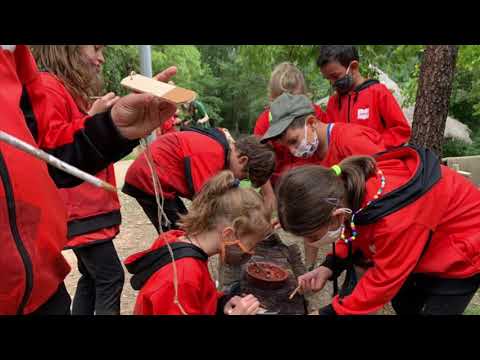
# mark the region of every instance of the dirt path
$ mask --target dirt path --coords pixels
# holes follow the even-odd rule
[[[122,209],[122,223],[119,236],[115,239],[114,243],[121,260],[134,253],[140,251],[147,249],[154,240],[156,236],[156,231],[140,207],[133,198],[120,193],[120,198]],[[135,302],[137,292],[133,290],[130,284],[130,275],[125,269],[125,283],[122,295],[121,314],[126,315],[132,314]],[[73,296],[74,294],[79,275],[76,265],[76,258],[72,251],[64,251],[63,253],[67,260],[72,265],[72,270],[65,282],[70,295]],[[318,306],[327,305],[331,298],[332,288],[330,283],[322,291],[312,297],[311,301]],[[122,187],[125,174],[132,161],[121,161],[115,164],[115,168],[117,177],[117,186]],[[288,244],[294,243],[298,243],[303,252],[303,247],[300,239],[281,231],[280,235],[283,241]],[[210,259],[209,265],[213,276],[216,280],[217,276],[216,268],[218,261],[218,255]],[[471,307],[480,307],[480,297],[478,293],[471,304]],[[394,312],[388,304],[379,314],[391,314]]]

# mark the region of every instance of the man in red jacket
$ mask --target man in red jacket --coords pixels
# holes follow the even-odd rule
[[[350,45],[325,45],[321,47],[317,63],[324,78],[330,82],[336,91],[334,95],[330,97],[327,107],[327,121],[335,123],[348,123],[364,125],[374,129],[382,136],[387,149],[399,146],[408,142],[411,135],[411,129],[400,107],[389,90],[377,80],[366,79],[361,76],[359,69],[359,57],[357,49]]]
[[[5,230],[0,233],[0,315],[27,314],[69,314],[71,301],[63,281],[71,268],[60,253],[67,242],[66,211],[56,187],[69,187],[79,185],[80,181],[5,143],[0,143],[0,207],[0,222]],[[53,127],[49,123],[55,116],[55,111],[46,95],[33,58],[25,45],[2,45],[0,49],[0,76],[2,83],[0,90],[0,102],[2,109],[2,119],[0,129],[30,144],[35,145],[55,156],[85,171],[94,174],[128,154],[138,143],[137,139],[151,132],[175,112],[175,107],[147,94],[131,94],[119,100],[109,112],[75,119],[70,123]],[[27,103],[35,121],[27,123],[19,105]],[[177,71],[174,67],[157,76],[157,80],[167,81]]]

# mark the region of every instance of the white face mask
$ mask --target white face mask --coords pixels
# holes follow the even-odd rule
[[[296,157],[303,158],[308,158],[312,156],[316,151],[318,147],[319,143],[318,137],[317,136],[316,131],[313,130],[314,139],[313,139],[312,143],[308,143],[307,140],[307,124],[305,124],[305,134],[303,139],[299,145],[293,152],[292,154]]]
[[[334,243],[338,240],[340,239],[340,237],[341,233],[344,228],[344,226],[342,223],[337,229],[333,230],[328,230],[326,234],[319,239],[314,242],[308,242],[308,246],[314,247],[316,248],[320,248],[326,245]],[[352,212],[350,209],[346,208],[341,208],[343,209],[338,209],[342,211],[346,214],[351,214]]]
[[[317,248],[321,248],[324,246],[335,242],[340,238],[341,232],[344,226],[342,224],[338,229],[330,231],[327,231],[327,232],[323,237],[318,240],[314,242],[310,242],[309,241],[308,246]]]

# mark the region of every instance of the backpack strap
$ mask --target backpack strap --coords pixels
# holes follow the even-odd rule
[[[140,290],[147,280],[156,272],[165,266],[171,263],[172,259],[167,246],[165,245],[149,253],[136,262],[126,265],[127,270],[134,275],[130,280],[133,290]],[[195,245],[181,242],[171,243],[170,245],[172,249],[175,261],[184,258],[195,258],[204,261],[208,261],[208,255],[201,249]]]

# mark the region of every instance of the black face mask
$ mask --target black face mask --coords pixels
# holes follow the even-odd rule
[[[345,76],[340,79],[336,80],[333,86],[340,95],[341,95],[345,94],[349,92],[353,85],[353,77],[349,72],[350,66],[349,66],[345,75]]]

